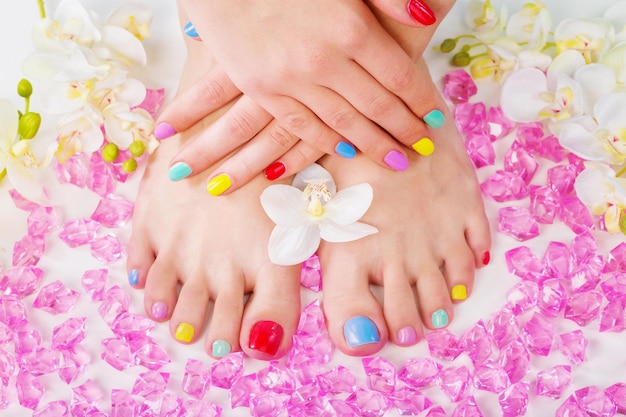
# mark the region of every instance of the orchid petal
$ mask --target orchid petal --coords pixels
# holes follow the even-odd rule
[[[548,68],[546,75],[548,88],[553,91],[556,87],[556,81],[560,75],[566,75],[573,78],[577,70],[585,66],[585,61],[581,53],[575,50],[567,50],[556,56],[551,64]]]
[[[602,64],[590,64],[580,68],[575,74],[575,79],[584,91],[584,98],[585,112],[589,113],[593,113],[593,107],[598,100],[603,96],[614,90],[616,86],[616,80],[614,70]]]
[[[308,181],[321,180],[325,182],[325,185],[332,195],[336,193],[336,185],[330,173],[320,165],[315,163],[310,165],[296,175],[293,181],[293,186],[303,191],[308,184]]]
[[[35,177],[30,170],[13,158],[8,158],[6,165],[6,172],[8,180],[17,191],[26,198],[31,201],[36,202],[41,204],[47,201],[41,184]]]
[[[295,187],[283,184],[276,184],[266,188],[262,193],[260,198],[262,207],[273,222],[278,225],[284,227],[298,227],[307,221],[306,209],[307,207],[307,202],[302,196],[302,191]]]
[[[509,119],[519,122],[529,122],[538,120],[538,114],[541,109],[546,106],[546,102],[542,99],[541,94],[547,91],[546,76],[542,71],[534,68],[525,68],[511,74],[506,80],[503,85],[501,93],[501,106],[503,111]]]
[[[351,186],[341,190],[334,195],[332,199],[324,206],[327,217],[338,224],[345,225],[355,222],[362,217],[371,205],[373,198],[373,191],[372,186],[366,183]]]
[[[600,141],[596,140],[593,133],[586,129],[580,124],[572,122],[560,124],[558,134],[559,143],[566,149],[584,159],[594,161],[602,161],[606,160],[610,157],[607,152],[603,147]]]
[[[624,41],[616,45],[604,54],[599,62],[613,69],[614,73],[611,78],[616,78],[616,80],[623,84],[626,80],[626,41]],[[624,36],[626,37],[626,31]]]
[[[582,171],[577,177],[575,183],[575,188],[578,198],[586,205],[590,207],[605,201],[604,195],[606,194],[606,190],[602,186],[605,182],[605,175],[599,167],[605,166],[601,164],[593,164]]]
[[[617,1],[604,12],[603,18],[617,28],[622,28],[626,27],[626,1]]]
[[[8,150],[16,138],[18,127],[18,111],[14,104],[10,101],[5,99],[0,99],[0,153],[3,149]]]
[[[313,255],[319,246],[320,242],[320,230],[317,224],[311,223],[296,227],[287,228],[276,225],[273,229],[269,239],[268,249],[270,261],[275,264],[284,266],[295,265],[303,262]]]
[[[136,38],[133,34],[122,28],[115,26],[105,26],[102,30],[102,41],[93,47],[100,58],[107,59],[113,59],[129,67],[136,65],[144,66],[147,62],[147,55],[140,40]]]
[[[356,240],[378,232],[378,229],[370,225],[360,222],[356,222],[354,223],[341,225],[329,220],[327,220],[320,225],[321,233],[321,238],[328,242],[347,242]]]
[[[594,115],[597,120],[599,127],[612,131],[626,128],[626,93],[619,92],[605,95],[597,102],[594,108]]]

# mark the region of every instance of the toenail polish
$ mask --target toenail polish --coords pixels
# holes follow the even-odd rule
[[[156,139],[161,140],[167,139],[168,138],[176,134],[177,132],[171,125],[165,122],[162,122],[157,125],[154,130],[153,133]]]
[[[225,356],[231,352],[231,346],[227,341],[223,340],[219,339],[221,340],[217,340],[212,343],[212,355],[217,358],[221,358],[221,357]]]
[[[178,162],[170,167],[168,171],[168,178],[172,181],[179,181],[186,178],[192,174],[192,170],[189,165],[184,162]]]
[[[183,28],[183,33],[184,31],[185,35],[193,39],[198,40],[200,39],[200,37],[192,22],[190,21],[185,24]]]
[[[490,253],[489,251],[485,251],[482,257],[482,261],[483,265],[487,265],[490,261]]]
[[[160,302],[160,301],[153,304],[151,310],[151,316],[153,319],[160,320],[164,320],[167,316],[168,309],[167,305],[163,302]]]
[[[338,155],[348,159],[353,159],[356,155],[356,149],[350,144],[346,142],[342,141],[341,141],[335,146],[335,151]]]
[[[267,179],[272,181],[277,179],[283,175],[286,171],[286,168],[283,162],[278,161],[273,163],[265,169],[264,173]]]
[[[431,127],[435,128],[439,128],[444,125],[445,119],[443,113],[439,110],[436,109],[431,111],[423,117],[424,122]]]
[[[461,300],[465,300],[467,297],[467,290],[466,286],[465,286],[461,284],[454,286],[451,290],[451,299],[456,301]]]
[[[395,150],[391,150],[384,158],[384,162],[391,168],[397,171],[403,171],[408,168],[409,162],[406,156],[402,152]]]
[[[398,344],[404,346],[409,346],[415,344],[417,341],[417,335],[415,329],[412,327],[404,327],[397,333]]]
[[[283,329],[281,325],[273,321],[259,321],[253,325],[250,334],[248,345],[249,348],[270,355],[275,355],[277,352],[283,336]]]
[[[219,174],[211,179],[207,184],[207,191],[210,195],[214,196],[218,196],[222,194],[232,186],[232,181],[227,174]]]
[[[130,285],[133,286],[138,284],[138,270],[136,269],[132,269],[129,273],[128,280]]]
[[[443,309],[441,309],[436,311],[432,314],[431,319],[433,327],[437,329],[442,328],[448,325],[448,316],[447,312]]]
[[[180,323],[177,327],[175,333],[175,338],[180,341],[187,343],[191,342],[193,338],[195,330],[191,324],[185,323]]]
[[[343,327],[345,340],[348,344],[352,348],[371,343],[378,343],[380,340],[379,333],[377,328],[373,321],[368,318],[361,316],[357,316],[347,320]]]
[[[418,153],[423,156],[427,156],[431,155],[434,151],[434,144],[430,138],[424,137],[419,140],[410,146]]]
[[[428,26],[433,25],[436,21],[436,17],[434,13],[427,4],[420,0],[409,0],[407,5],[407,9],[409,14],[414,20],[423,25]]]

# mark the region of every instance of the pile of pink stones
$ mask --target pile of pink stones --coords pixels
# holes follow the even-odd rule
[[[553,136],[545,135],[541,124],[511,124],[498,108],[469,102],[477,87],[466,72],[460,69],[446,75],[444,94],[456,105],[455,120],[465,136],[468,153],[477,168],[495,164],[494,142],[512,133],[517,137],[504,159],[504,166],[482,184],[482,193],[498,202],[520,201],[529,196],[530,204],[502,208],[499,212],[499,231],[522,242],[540,234],[539,225],[560,220],[577,234],[571,242],[550,242],[540,255],[523,245],[506,252],[508,271],[520,279],[506,294],[506,304],[484,321],[480,320],[458,337],[445,329],[429,332],[426,336],[430,357],[407,359],[399,368],[381,356],[362,358],[364,381],[344,365],[330,366],[335,350],[325,327],[324,318],[318,300],[304,307],[290,353],[280,361],[269,361],[259,372],[245,373],[243,353],[236,351],[217,361],[189,359],[175,379],[183,381],[174,387],[163,367],[171,362],[167,351],[149,335],[155,324],[144,315],[131,313],[127,289],[108,284],[107,265],[125,258],[124,248],[114,232],[131,220],[133,203],[114,194],[115,183],[126,179],[114,165],[104,164],[98,155],[77,155],[54,169],[59,181],[88,189],[100,196],[100,203],[89,217],[64,220],[60,208],[39,206],[10,191],[16,207],[27,212],[27,234],[14,245],[12,266],[0,272],[0,410],[16,402],[37,417],[94,416],[221,416],[222,407],[206,399],[209,390],[228,390],[231,408],[247,407],[252,416],[382,416],[394,408],[401,415],[469,417],[483,415],[475,398],[478,390],[495,394],[503,417],[523,416],[533,395],[560,401],[557,417],[589,415],[607,417],[626,412],[626,384],[618,383],[605,388],[590,385],[576,390],[564,399],[565,393],[572,390],[572,369],[586,360],[587,341],[581,329],[559,333],[559,322],[568,320],[583,328],[596,322],[599,332],[623,332],[626,294],[626,242],[615,247],[606,256],[598,252],[598,245],[591,232],[595,221],[573,192],[573,182],[583,162],[564,151]],[[46,242],[55,237],[71,248],[86,246],[104,268],[84,271],[81,292],[69,288],[60,280],[47,279],[47,272],[37,267],[46,250]],[[134,366],[142,369],[130,391],[102,386],[104,381],[84,380],[85,371],[92,361],[81,343],[87,338],[101,337],[100,357],[119,373]],[[89,298],[111,331],[107,338],[89,333],[85,318],[69,315],[80,296]],[[29,316],[30,307],[55,315],[68,315],[68,319],[53,329],[51,340],[44,340]],[[71,389],[71,398],[43,402],[45,389],[39,377],[56,373]],[[319,260],[315,255],[302,266],[301,284],[313,291],[321,291]],[[536,371],[530,366],[534,356],[544,357],[557,350],[564,363]],[[552,162],[545,185],[530,184],[538,167],[543,160]],[[448,398],[446,409],[428,397],[436,389]],[[454,364],[462,354],[469,365]],[[111,403],[103,405],[106,390]]]

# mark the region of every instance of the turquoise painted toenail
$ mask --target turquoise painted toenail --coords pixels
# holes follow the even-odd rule
[[[184,162],[178,162],[172,166],[168,171],[168,178],[172,181],[178,181],[183,179],[187,177],[192,173],[192,169]]]
[[[448,325],[448,321],[449,321],[447,312],[445,310],[441,309],[436,311],[432,314],[431,319],[433,327],[437,329],[442,328]]]
[[[132,269],[129,273],[128,280],[130,285],[134,285],[133,286],[138,284],[138,270],[136,269]]]
[[[335,150],[335,151],[338,155],[348,159],[354,158],[356,155],[356,149],[350,144],[346,142],[342,141],[336,145]]]
[[[360,316],[356,316],[346,321],[344,325],[344,336],[349,346],[354,348],[365,344],[376,343],[380,341],[379,333],[377,328],[373,321],[368,318]]]
[[[217,358],[225,356],[231,352],[231,346],[227,341],[223,340],[217,340],[213,342],[212,347],[212,355]]]
[[[199,38],[199,35],[191,21],[188,21],[184,26],[183,30],[185,34],[186,35],[191,38]]]
[[[439,128],[444,125],[445,119],[443,113],[439,110],[434,109],[423,117],[424,122],[431,127],[435,128]]]

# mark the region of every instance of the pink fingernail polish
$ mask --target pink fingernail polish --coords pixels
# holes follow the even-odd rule
[[[158,124],[155,128],[153,133],[156,139],[161,140],[168,138],[176,134],[177,132],[171,125],[165,122],[163,122]]]
[[[402,152],[395,150],[391,150],[384,158],[384,162],[391,168],[397,171],[403,171],[408,168],[409,162],[406,156]]]
[[[399,345],[406,346],[414,345],[417,341],[417,335],[415,329],[412,327],[405,327],[398,332],[397,337]]]
[[[428,26],[433,25],[436,21],[436,17],[434,13],[427,4],[420,0],[409,0],[407,5],[407,9],[409,14],[414,20],[423,25]]]

